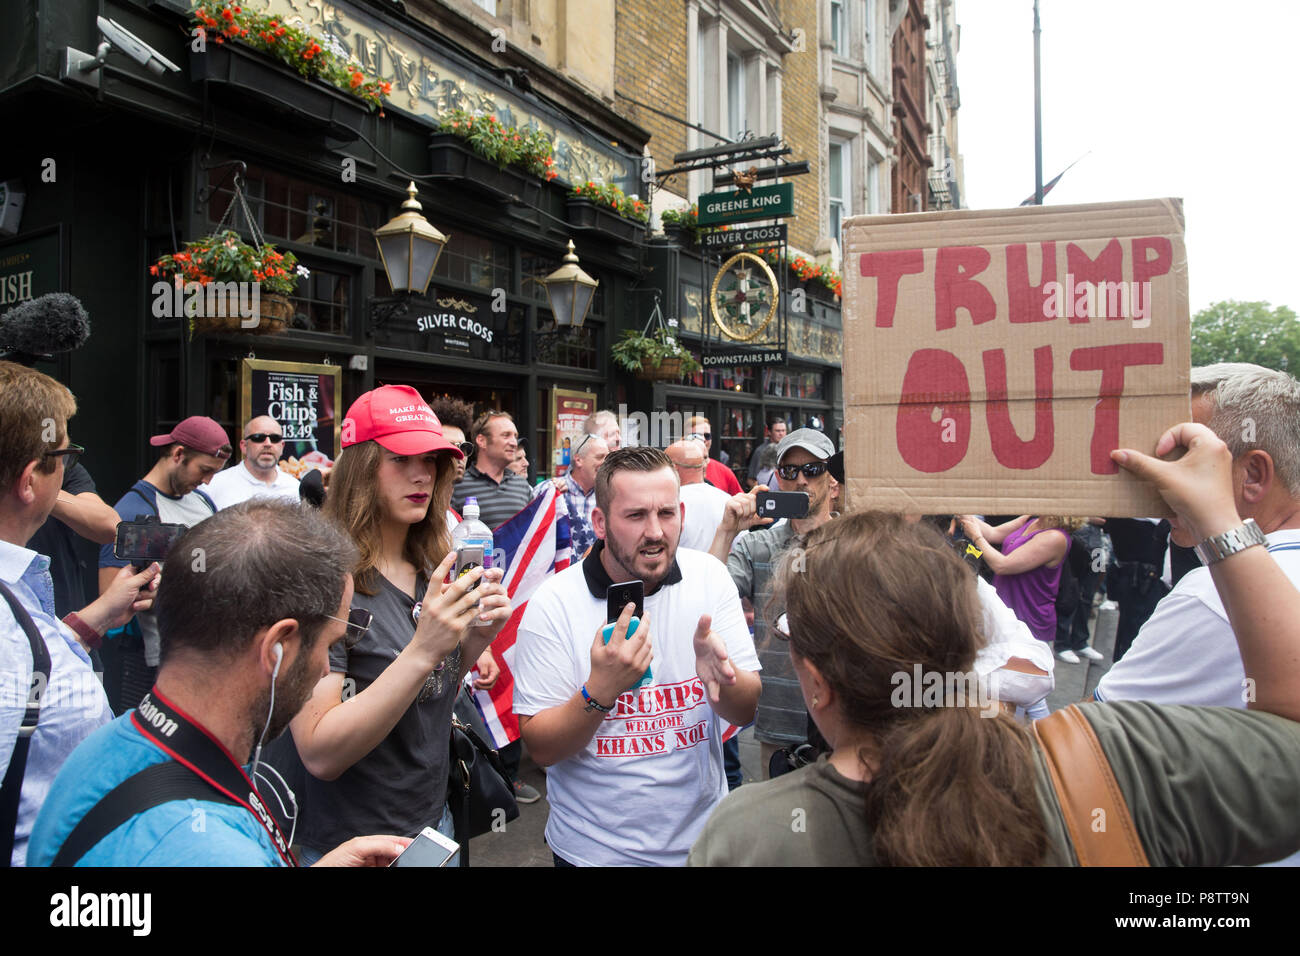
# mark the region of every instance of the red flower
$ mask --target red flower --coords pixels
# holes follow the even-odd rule
[[[232,13],[229,9],[223,9],[221,13],[222,18],[229,22],[233,22],[234,17]]]
[[[385,81],[380,83],[380,92],[385,95],[387,95],[391,92],[392,86],[390,82]],[[380,116],[383,115],[381,110]]]
[[[156,277],[159,273],[159,269],[157,265],[151,265],[150,268],[150,273]]]
[[[285,32],[285,27],[280,27],[275,30],[275,36],[283,36]]]
[[[354,89],[362,84],[364,78],[362,73],[358,72],[354,72],[351,77],[350,85]]]

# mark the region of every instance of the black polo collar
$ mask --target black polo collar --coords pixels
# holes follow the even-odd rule
[[[606,599],[608,588],[617,582],[611,580],[599,557],[606,543],[603,539],[597,539],[591,549],[582,562],[584,577],[588,588],[593,597],[602,600]],[[675,556],[670,569],[660,587],[675,585],[684,580]]]

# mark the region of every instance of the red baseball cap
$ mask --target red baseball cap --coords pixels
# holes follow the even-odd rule
[[[169,433],[151,437],[150,442],[151,446],[162,446],[178,443],[189,449],[223,459],[231,457],[232,448],[225,430],[221,425],[211,418],[203,416],[192,416],[183,420]]]
[[[415,455],[444,450],[453,452],[459,459],[464,457],[463,452],[444,438],[440,422],[416,389],[409,386],[395,385],[380,387],[360,396],[349,409],[342,426],[342,448],[373,440],[389,451],[401,455]]]

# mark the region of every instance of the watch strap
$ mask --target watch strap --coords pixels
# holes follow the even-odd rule
[[[1207,537],[1195,546],[1195,550],[1202,563],[1207,566],[1213,565],[1231,555],[1256,545],[1266,545],[1266,538],[1253,519],[1246,519],[1241,526],[1218,535]]]
[[[64,616],[62,620],[91,650],[97,649],[102,645],[103,637],[79,617],[76,613],[72,612]]]

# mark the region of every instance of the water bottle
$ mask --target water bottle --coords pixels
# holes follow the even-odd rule
[[[468,497],[465,501],[463,509],[464,519],[453,529],[452,536],[453,548],[457,554],[454,575],[458,577],[467,570],[471,570],[476,562],[471,561],[467,563],[463,555],[464,551],[469,548],[482,548],[482,567],[487,569],[492,567],[493,537],[491,530],[479,520],[480,510],[476,497]],[[481,621],[476,615],[470,626],[483,626],[486,622]]]

